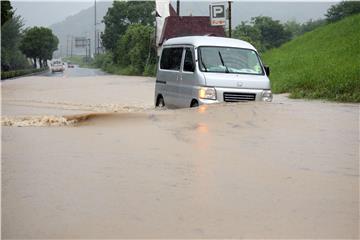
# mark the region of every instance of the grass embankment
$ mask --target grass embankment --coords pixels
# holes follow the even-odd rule
[[[272,90],[276,93],[290,93],[290,97],[295,98],[324,99],[345,102],[360,102],[360,14],[345,18],[338,22],[326,25],[303,35],[285,44],[279,48],[264,53],[262,57],[266,65],[271,66],[271,72]]]
[[[24,69],[11,71],[7,71],[1,72],[1,80],[3,80],[11,78],[23,76],[28,75],[35,73],[46,71],[49,69],[46,66],[45,68],[33,69],[34,68],[28,69]]]

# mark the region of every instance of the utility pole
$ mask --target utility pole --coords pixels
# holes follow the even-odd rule
[[[72,58],[73,55],[73,37],[71,34],[71,51],[70,52]]]
[[[177,15],[180,16],[180,0],[177,0]]]
[[[89,37],[88,41],[89,55],[89,61],[91,58],[91,40]]]
[[[97,18],[96,11],[97,13],[96,8],[96,0],[94,2],[94,57],[97,53],[97,39],[96,41],[97,37]]]
[[[67,40],[66,38],[67,41],[66,46],[66,55],[68,58],[69,54],[69,45],[68,47],[69,39],[69,35],[66,36]]]
[[[229,38],[233,37],[232,36],[232,29],[231,22],[232,24],[231,20],[232,22],[231,9],[231,3],[233,2],[229,1],[228,0],[229,10],[228,16],[229,18]]]
[[[100,46],[100,33],[101,32],[97,31],[97,53],[100,54],[101,47]]]

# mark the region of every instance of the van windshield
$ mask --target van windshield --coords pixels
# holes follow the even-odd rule
[[[256,52],[250,49],[246,49],[227,47],[199,47],[199,67],[201,71],[208,72],[234,73],[245,74],[264,75],[263,70],[258,56]]]

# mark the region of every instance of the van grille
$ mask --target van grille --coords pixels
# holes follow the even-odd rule
[[[257,94],[251,93],[239,93],[231,92],[233,93],[225,92],[223,95],[225,103],[226,102],[232,102],[249,101],[255,101],[256,95]]]

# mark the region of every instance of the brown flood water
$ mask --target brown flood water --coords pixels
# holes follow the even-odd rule
[[[2,82],[2,238],[326,238],[359,238],[359,105],[287,99],[284,95],[276,95],[273,103],[248,103],[202,106],[196,109],[158,110],[153,109],[154,78],[111,76],[90,77],[30,77]]]

